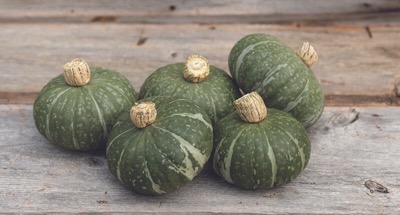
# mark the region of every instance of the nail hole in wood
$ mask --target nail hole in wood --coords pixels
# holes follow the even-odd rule
[[[170,11],[175,11],[176,10],[176,6],[174,5],[170,5],[169,8]]]
[[[140,37],[137,42],[137,46],[141,46],[141,45],[145,44],[146,40],[147,42],[148,37]]]

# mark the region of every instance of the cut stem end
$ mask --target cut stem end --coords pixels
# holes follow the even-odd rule
[[[187,59],[183,74],[185,79],[186,80],[193,83],[197,83],[201,82],[209,75],[210,67],[209,63],[208,63],[207,59],[202,56],[198,55],[192,55]]]
[[[314,48],[307,42],[303,42],[302,46],[298,49],[297,53],[296,53],[309,68],[318,60],[318,55]]]
[[[261,97],[257,92],[254,92],[247,94],[240,98],[234,101],[234,105],[240,117],[243,121],[250,122],[254,123],[259,122],[265,119],[267,115],[267,109],[262,98]]]
[[[89,66],[84,60],[77,58],[72,60],[72,61],[67,63],[63,66],[64,70],[64,78],[68,85],[73,86],[83,86],[90,82],[90,70]]]
[[[135,105],[131,108],[130,115],[132,121],[134,125],[138,128],[144,128],[152,124],[156,120],[157,112],[155,105],[155,103],[151,102],[143,102],[141,103],[135,103]]]

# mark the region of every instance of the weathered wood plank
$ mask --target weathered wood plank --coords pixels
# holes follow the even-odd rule
[[[352,110],[348,108],[327,108],[319,122],[309,131],[312,141],[312,153],[310,163],[300,177],[284,187],[267,191],[244,191],[227,184],[217,177],[209,166],[191,183],[174,193],[159,197],[144,197],[128,191],[109,173],[103,153],[81,153],[66,151],[49,144],[36,130],[32,117],[32,105],[0,105],[0,213],[14,212],[18,213],[27,212],[37,213],[50,212],[79,213],[85,212],[94,213],[127,213],[132,214],[155,213],[178,214],[204,214],[208,213],[229,214],[239,213],[270,214],[274,213],[339,214],[345,213],[386,214],[400,214],[400,183],[398,179],[400,166],[400,107],[369,107]],[[369,179],[381,184],[387,188],[389,193],[372,192],[364,185]]]
[[[371,38],[363,27],[349,26],[304,27],[267,25],[190,25],[161,25],[92,24],[0,24],[0,62],[2,66],[0,80],[0,103],[32,103],[37,93],[50,79],[61,73],[63,64],[75,57],[80,57],[88,61],[90,65],[112,68],[125,74],[138,91],[148,75],[158,68],[167,64],[184,61],[190,54],[201,54],[208,58],[212,64],[228,71],[227,60],[229,52],[234,43],[245,35],[258,32],[268,33],[276,36],[293,48],[297,48],[305,40],[313,44],[320,56],[319,60],[313,68],[321,83],[327,97],[327,105],[394,105],[399,104],[398,92],[400,81],[396,81],[399,74],[400,47],[398,41],[400,34],[400,26],[370,26]]]
[[[380,22],[384,23],[397,22],[400,15],[400,2],[391,0],[354,0],[350,1],[344,0],[329,1],[321,0],[305,0],[301,1],[291,0],[282,1],[264,0],[249,0],[245,1],[235,0],[213,0],[199,1],[165,0],[161,1],[153,0],[142,1],[138,0],[132,1],[121,0],[109,1],[104,0],[70,1],[54,0],[36,1],[14,0],[15,1],[0,0],[0,21],[7,22],[99,22],[113,22],[154,23],[278,23],[299,22],[316,24],[337,22]]]

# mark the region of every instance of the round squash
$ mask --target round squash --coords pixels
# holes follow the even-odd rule
[[[115,176],[123,183],[126,188],[145,195],[157,195],[171,192],[181,187],[189,182],[200,172],[210,156],[213,145],[213,133],[211,121],[207,115],[202,109],[186,100],[173,97],[149,97],[140,101],[132,107],[131,111],[126,111],[119,117],[108,138],[106,154],[110,171]]]
[[[158,69],[146,79],[140,90],[140,98],[144,98],[154,96],[173,96],[189,100],[203,109],[204,109],[213,122],[216,123],[221,118],[234,110],[232,103],[235,99],[239,98],[241,94],[237,86],[229,75],[219,68],[209,65],[207,60],[203,56],[194,55],[189,57],[186,63],[181,63],[171,64]]]
[[[297,54],[287,46],[271,35],[261,34],[251,34],[243,38],[236,43],[229,54],[229,67],[231,75],[245,93],[256,91],[262,96],[268,107],[272,107],[290,113],[306,127],[313,125],[320,117],[324,108],[324,95],[316,77],[309,67],[317,60],[317,55],[313,48],[308,43],[304,43]]]
[[[40,133],[50,142],[63,148],[74,150],[94,150],[104,148],[107,140],[107,136],[117,118],[125,109],[131,107],[136,100],[136,94],[130,82],[123,76],[117,72],[102,68],[90,68],[83,60],[75,59],[71,62],[64,65],[64,75],[60,75],[50,81],[39,93],[33,105],[33,113],[35,124]]]
[[[228,182],[245,189],[267,189],[279,186],[288,183],[297,177],[307,165],[309,160],[311,147],[309,139],[303,126],[292,116],[288,113],[272,108],[268,108],[268,117],[267,110],[261,97],[255,91],[235,101],[236,111],[228,115],[219,121],[215,128],[214,139],[217,145],[213,160],[213,167],[216,173]]]

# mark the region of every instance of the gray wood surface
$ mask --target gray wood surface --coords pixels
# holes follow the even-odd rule
[[[372,36],[369,36],[364,27],[342,25],[297,27],[293,26],[265,25],[204,25],[182,24],[178,25],[128,24],[0,24],[0,62],[1,66],[0,87],[0,103],[32,103],[37,93],[51,79],[61,73],[63,64],[76,57],[84,58],[90,65],[112,68],[124,74],[138,91],[147,77],[158,68],[170,63],[183,62],[190,54],[200,54],[208,58],[210,63],[228,72],[227,60],[231,47],[242,37],[248,34],[261,32],[275,35],[295,50],[304,41],[309,41],[319,53],[319,60],[313,68],[327,97],[327,105],[399,105],[400,73],[400,47],[398,43],[400,36],[400,26],[371,25],[369,28]]]
[[[71,0],[67,1],[57,0],[28,1],[24,0],[0,0],[0,22],[99,22],[140,23],[263,23],[287,23],[300,22],[304,24],[341,23],[355,23],[364,24],[372,22],[383,23],[397,22],[400,17],[400,2],[395,0],[337,0],[333,1],[321,0],[286,0],[282,1],[268,0],[206,0],[198,1],[176,0],[148,0],[144,1],[138,0],[131,1],[121,0],[108,1],[104,0]]]
[[[209,166],[191,183],[174,193],[158,197],[147,197],[138,195],[124,189],[117,179],[109,173],[103,153],[80,153],[63,150],[51,145],[37,132],[32,119],[32,105],[0,105],[0,213],[41,213],[45,212],[86,213],[117,213],[140,214],[158,213],[175,214],[236,214],[247,213],[252,214],[295,213],[342,214],[348,213],[379,214],[400,214],[400,107],[359,107],[355,109],[332,107],[326,108],[321,120],[309,130],[312,141],[312,153],[310,163],[300,177],[283,187],[267,191],[245,191],[234,187],[224,182],[213,173]]]

